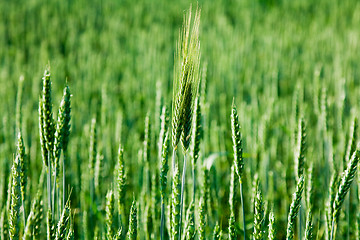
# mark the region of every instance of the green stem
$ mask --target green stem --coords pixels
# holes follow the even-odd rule
[[[335,225],[334,227],[335,223],[335,219],[333,217],[332,224],[330,238],[330,240],[335,240],[335,238],[333,237],[335,233]]]
[[[240,191],[241,203],[242,207],[243,221],[243,226],[244,236],[244,240],[246,240],[246,228],[245,213],[244,201],[243,196],[242,182],[240,178],[239,179],[240,187]]]
[[[62,168],[63,172],[63,190],[62,195],[63,193],[62,201],[63,199],[62,204],[62,209],[64,209],[65,205],[66,188],[65,182],[66,183],[65,175],[66,177],[65,172],[65,165],[66,155],[64,151],[63,154],[63,170]]]
[[[55,167],[54,172],[55,172],[54,176],[54,180],[53,185],[54,186],[52,190],[52,195],[53,203],[54,207],[53,205],[53,211],[55,211],[55,199],[57,187],[56,184],[57,172],[57,168],[55,165],[54,169]],[[52,216],[55,218],[55,215]]]
[[[302,239],[302,233],[301,235],[302,231],[301,229],[302,227],[302,215],[301,210],[302,208],[300,204],[299,211],[299,239]]]
[[[164,229],[165,209],[164,202],[164,198],[162,195],[161,200],[161,221],[160,232],[160,236],[161,240],[163,240],[164,234]]]
[[[350,230],[350,203],[351,189],[349,189],[349,193],[346,199],[346,204],[347,220],[347,240],[349,240]]]
[[[184,155],[183,171],[182,175],[181,190],[181,195],[180,212],[179,229],[179,239],[181,239],[182,222],[182,214],[184,198],[185,179],[186,169],[186,151]]]
[[[192,169],[193,183],[193,202],[195,205],[195,199],[196,185],[195,169],[195,163],[193,163]]]

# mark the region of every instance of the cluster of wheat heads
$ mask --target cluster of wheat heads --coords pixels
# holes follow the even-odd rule
[[[9,175],[7,201],[1,212],[0,231],[1,239],[56,239],[222,239],[279,239],[277,232],[286,229],[286,239],[314,239],[315,225],[320,229],[319,224],[314,221],[321,211],[314,208],[313,187],[312,164],[306,159],[307,141],[306,118],[297,113],[294,122],[295,133],[294,150],[294,173],[290,177],[297,189],[289,189],[295,193],[287,206],[288,216],[276,216],[277,209],[283,207],[268,199],[256,172],[251,180],[247,179],[251,170],[246,161],[247,157],[243,148],[246,135],[242,135],[241,118],[246,118],[241,108],[237,108],[234,99],[229,112],[228,122],[231,126],[228,130],[233,149],[231,166],[226,173],[229,178],[224,178],[220,188],[227,188],[224,192],[230,194],[223,203],[216,199],[212,160],[202,156],[204,94],[200,79],[204,79],[205,72],[200,71],[200,44],[199,40],[200,10],[196,9],[194,16],[190,8],[185,17],[184,24],[177,47],[175,62],[171,123],[167,105],[159,104],[159,124],[153,128],[149,112],[145,117],[144,132],[144,141],[139,152],[141,171],[137,187],[131,186],[131,181],[137,181],[136,170],[126,158],[126,150],[120,143],[114,167],[102,157],[101,120],[98,116],[94,116],[89,125],[87,171],[79,170],[82,175],[80,192],[69,192],[68,163],[68,146],[70,135],[71,96],[69,86],[65,87],[56,120],[53,113],[50,70],[46,70],[42,82],[42,90],[39,100],[39,130],[43,170],[39,177],[39,182],[29,187],[27,174],[29,170],[21,124],[21,101],[17,100],[16,115],[17,151],[13,158],[11,171]],[[358,122],[355,117],[350,133],[343,161],[343,174],[334,166],[327,203],[325,235],[329,239],[335,239],[337,230],[344,221],[341,215],[343,205],[349,204],[347,198],[356,175],[356,171],[360,156],[357,141]],[[103,168],[110,168],[113,173],[113,179],[108,187],[103,185]],[[221,221],[221,213],[227,214],[225,209],[230,209],[227,224]],[[188,170],[187,163],[190,159],[192,178],[185,177]],[[240,215],[237,203],[239,196],[242,209]],[[172,146],[172,163],[168,161]],[[184,162],[179,161],[178,156],[184,156]],[[157,147],[157,155],[150,152]],[[242,191],[250,188],[253,181],[252,191]],[[21,90],[16,97],[21,100]],[[26,204],[26,199],[31,199],[31,204]],[[305,211],[306,221],[301,221]],[[180,143],[183,151],[177,151]],[[30,195],[29,189],[37,194]],[[223,184],[229,179],[230,185]],[[72,198],[78,202],[73,205]],[[155,163],[159,168],[152,168]],[[21,89],[22,79],[19,85]]]

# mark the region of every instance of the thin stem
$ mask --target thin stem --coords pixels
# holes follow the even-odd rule
[[[246,240],[246,227],[245,214],[245,210],[243,196],[242,182],[240,178],[239,180],[240,190],[241,203],[242,207],[243,221],[243,226],[244,236],[244,240]]]
[[[302,233],[301,235],[302,231],[301,229],[302,225],[302,215],[301,210],[302,208],[300,204],[299,209],[299,239],[302,239]]]
[[[56,184],[57,167],[55,167],[54,172],[55,172],[54,177],[53,187],[54,186],[52,190],[52,195],[53,203],[55,206],[55,201],[56,197],[55,199],[57,187]],[[54,210],[55,212],[55,208],[54,206]],[[54,214],[53,217],[55,217]]]
[[[333,239],[333,235],[335,234],[335,228],[334,230],[335,226],[334,227],[335,224],[335,220],[333,217],[332,224],[330,238],[330,240],[336,239],[334,237]]]
[[[193,163],[192,170],[193,184],[193,202],[195,205],[195,195],[196,185],[195,170],[195,163]]]
[[[161,240],[163,240],[164,234],[164,224],[165,212],[164,201],[164,197],[161,197],[161,221],[160,232],[160,236]]]
[[[62,209],[64,209],[65,205],[66,188],[66,184],[65,186],[66,181],[65,176],[66,176],[65,173],[65,163],[66,155],[64,151],[63,154],[63,194]]]
[[[181,239],[182,222],[182,212],[183,208],[184,194],[185,181],[186,167],[186,151],[184,154],[183,175],[182,173],[181,193],[181,196],[180,211],[179,229],[179,239]]]
[[[349,240],[350,230],[350,203],[351,189],[349,189],[349,193],[346,199],[346,204],[347,220],[347,240]]]

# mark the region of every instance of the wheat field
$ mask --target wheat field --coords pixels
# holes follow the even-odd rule
[[[0,239],[84,239],[174,240],[207,239],[301,239],[311,240],[360,239],[360,175],[357,170],[360,157],[359,133],[360,65],[360,2],[352,0],[271,0],[167,1],[55,0],[51,1],[29,0],[4,1],[0,2],[0,139]]]

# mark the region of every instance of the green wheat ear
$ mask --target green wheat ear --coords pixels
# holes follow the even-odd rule
[[[299,121],[297,133],[298,133],[297,142],[297,147],[295,153],[295,165],[296,173],[296,177],[298,180],[300,176],[303,175],[304,171],[305,160],[306,148],[306,131],[305,122],[303,118],[302,117]]]
[[[30,239],[28,240],[34,239],[32,238],[38,239],[40,234],[41,222],[43,215],[43,203],[41,199],[42,196],[40,188],[33,201],[31,208],[30,213],[28,216],[25,228],[24,233],[23,239]]]
[[[113,227],[114,209],[114,195],[112,190],[109,190],[106,197],[106,233],[107,239],[112,239],[114,233],[113,232]]]
[[[231,211],[229,221],[229,239],[231,240],[235,240],[239,239],[236,237],[238,236],[237,234],[236,223],[234,213],[234,211]]]
[[[9,228],[8,223],[7,208],[4,207],[1,212],[0,223],[0,235],[1,239],[9,239],[9,231],[8,233]]]
[[[233,142],[234,160],[234,164],[236,172],[241,182],[242,178],[244,165],[243,157],[242,140],[240,129],[240,127],[237,110],[234,101],[234,99],[232,104],[231,119],[232,138]]]
[[[305,236],[305,240],[312,240],[313,238],[313,231],[312,214],[311,209],[309,209],[308,212],[306,222]]]
[[[359,146],[358,146],[356,151],[353,154],[349,163],[348,164],[347,169],[344,171],[343,176],[340,183],[338,191],[336,195],[335,200],[333,204],[333,208],[332,225],[335,225],[338,219],[340,212],[343,201],[344,202],[346,194],[347,194],[350,188],[352,182],[354,178],[359,160],[360,155]]]
[[[128,240],[136,240],[137,238],[137,211],[136,202],[137,201],[133,200],[130,211],[129,224],[128,236]]]
[[[47,70],[45,70],[44,77],[42,78],[43,80],[42,99],[41,103],[42,103],[43,130],[46,148],[49,154],[53,152],[54,134],[55,131],[54,124],[52,108],[51,86],[50,72]]]
[[[201,120],[202,122],[201,115],[201,108],[199,100],[199,96],[195,98],[194,111],[193,128],[192,139],[193,137],[192,143],[193,141],[192,150],[192,154],[193,166],[195,166],[198,158],[199,158],[200,145],[200,141],[202,137],[202,129]]]
[[[125,207],[125,203],[126,183],[126,177],[124,161],[123,156],[123,150],[121,146],[121,144],[119,147],[118,154],[117,173],[116,178],[117,186],[118,202],[117,202],[119,214],[122,215],[126,214],[124,209]]]
[[[53,150],[54,164],[55,169],[58,169],[59,165],[59,162],[61,151],[66,152],[68,144],[70,132],[70,123],[71,115],[70,97],[71,97],[69,88],[67,85],[64,89],[63,97],[61,101],[58,113],[58,117],[56,125],[56,128],[54,136],[54,146]],[[57,171],[58,175],[59,171]]]
[[[164,140],[163,142],[161,159],[160,178],[160,190],[161,196],[163,199],[165,198],[167,181],[167,176],[169,168],[168,163],[168,155],[169,135],[166,131]]]
[[[39,129],[40,141],[42,157],[43,163],[45,167],[48,167],[48,154],[49,154],[46,147],[45,133],[44,130],[44,120],[43,113],[44,109],[43,108],[42,100],[43,99],[39,98],[39,106],[38,110],[39,114]]]
[[[65,206],[63,210],[59,221],[57,227],[56,233],[55,240],[65,240],[69,227],[70,215],[71,209],[70,211],[69,201]]]
[[[25,149],[23,139],[21,133],[21,131],[19,131],[18,134],[18,156],[20,172],[19,171],[20,177],[21,195],[21,199],[22,203],[24,220],[24,225],[26,225],[26,220],[25,201],[25,192],[27,181],[27,167],[28,167],[25,162]]]
[[[51,210],[52,209],[48,209],[47,214],[47,240],[51,240],[55,238],[55,229],[53,217]]]
[[[195,207],[193,202],[191,202],[188,208],[187,213],[185,231],[185,240],[194,240],[195,238],[196,233],[195,224],[195,217],[194,215],[195,211]]]
[[[179,236],[180,212],[180,203],[181,199],[180,198],[181,186],[179,168],[177,163],[176,162],[174,175],[173,179],[172,196],[172,201],[171,224],[171,230],[172,228],[171,234],[174,240],[179,240]]]
[[[275,233],[276,235],[275,228],[275,219],[273,211],[270,211],[269,217],[268,234],[268,239],[271,240],[275,240]]]
[[[160,130],[158,144],[158,158],[161,159],[163,146],[166,132],[168,132],[169,116],[168,111],[166,106],[163,106],[161,111],[160,120]]]
[[[14,160],[12,170],[12,176],[11,197],[10,213],[9,218],[9,232],[10,238],[11,240],[15,239],[19,239],[20,225],[19,221],[20,217],[21,197],[21,180],[20,173],[21,171],[19,161],[19,157],[17,156]]]
[[[240,126],[238,118],[238,114],[234,102],[234,98],[232,103],[231,120],[232,136],[233,144],[234,158],[234,162],[236,173],[237,174],[239,178],[240,194],[242,209],[243,221],[243,229],[244,239],[246,239],[246,225],[245,210],[243,192],[243,188],[242,183],[244,163],[243,158],[242,137],[241,138]]]
[[[218,223],[217,222],[214,228],[213,235],[213,240],[221,240],[222,232]]]
[[[206,230],[206,205],[205,207],[206,199],[205,201],[204,196],[201,196],[199,202],[199,231],[198,229],[199,235],[199,240],[205,240]]]
[[[265,230],[263,228],[265,216],[264,203],[263,204],[262,194],[258,184],[257,183],[256,190],[255,205],[254,210],[255,208],[254,219],[254,231],[253,235],[255,240],[259,240],[263,239],[264,234]]]
[[[293,199],[291,204],[290,209],[288,216],[287,233],[286,238],[287,240],[291,240],[294,239],[294,230],[296,218],[300,208],[301,202],[302,194],[304,187],[304,176],[301,176],[298,181],[295,194],[293,195]]]
[[[190,135],[193,104],[198,91],[200,76],[199,72],[200,60],[200,47],[199,36],[200,14],[200,9],[196,10],[195,16],[192,28],[191,27],[191,7],[183,27],[183,32],[180,36],[179,42],[177,44],[177,50],[175,56],[175,67],[174,74],[172,116],[172,142],[173,148],[176,148],[181,138],[184,150],[188,149],[190,143],[191,137]]]

